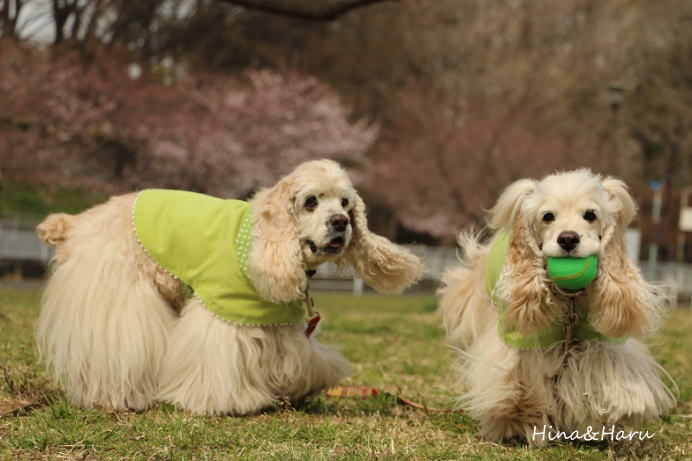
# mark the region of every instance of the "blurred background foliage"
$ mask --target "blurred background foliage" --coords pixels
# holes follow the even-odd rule
[[[522,177],[539,177],[556,170],[586,167],[627,180],[642,208],[638,223],[645,241],[658,240],[662,258],[673,257],[680,189],[692,183],[692,4],[687,0],[561,0],[516,0],[500,2],[469,0],[146,0],[1,0],[0,9],[0,169],[5,179],[5,195],[12,185],[29,184],[43,190],[44,205],[28,208],[39,213],[51,207],[50,191],[81,190],[95,200],[109,194],[150,186],[185,188],[230,197],[247,197],[307,158],[333,157],[348,167],[367,201],[375,230],[399,241],[451,245],[461,227],[483,224],[484,214],[507,183]],[[650,226],[651,192],[647,185],[652,179],[664,182],[662,225]],[[18,202],[3,198],[6,213]]]

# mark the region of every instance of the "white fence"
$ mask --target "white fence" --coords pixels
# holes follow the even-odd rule
[[[668,293],[669,299],[676,300],[682,298],[689,298],[691,308],[692,306],[692,264],[685,264],[670,262],[659,262],[653,265],[642,262],[642,269],[645,279],[659,282]]]
[[[411,251],[422,259],[425,263],[426,270],[423,275],[423,280],[439,280],[445,270],[458,264],[457,250],[451,248],[437,247],[431,247],[419,245],[408,246]],[[352,280],[355,274],[351,267],[346,268],[339,272],[335,264],[328,263],[320,266],[315,274],[315,278],[320,279],[335,279]]]
[[[0,261],[4,260],[21,261],[34,261],[47,262],[52,255],[52,250],[41,243],[37,237],[34,224],[17,220],[0,220]]]
[[[641,266],[644,277],[648,280],[662,284],[668,293],[671,299],[688,298],[692,297],[692,264],[670,263],[659,263],[654,267],[642,261]],[[458,250],[451,248],[430,247],[422,246],[410,246],[411,250],[425,261],[426,270],[423,276],[423,281],[438,282],[444,270],[459,265]],[[315,278],[318,289],[327,289],[352,290],[357,294],[362,292],[362,282],[354,278],[354,271],[349,268],[340,273],[334,264],[324,264],[318,268]],[[692,307],[692,298],[690,302]]]
[[[35,233],[35,224],[13,220],[0,220],[0,261],[28,261],[47,262],[52,255],[52,250],[41,244]],[[671,297],[692,297],[692,264],[666,263],[659,263],[654,267],[643,262],[642,267],[643,272],[647,280],[662,282],[670,291]],[[429,247],[423,246],[410,246],[411,250],[423,259],[426,269],[422,280],[431,283],[436,283],[446,269],[459,264],[457,250],[452,248]],[[352,290],[356,293],[362,292],[363,288],[362,281],[355,278],[353,270],[349,268],[340,273],[334,264],[325,264],[320,267],[315,277],[315,284],[318,289],[328,289]]]

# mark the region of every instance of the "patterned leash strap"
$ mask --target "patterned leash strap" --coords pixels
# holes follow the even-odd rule
[[[310,286],[310,281],[312,277],[316,271],[312,270],[305,271],[308,278],[304,296],[304,303],[306,307],[308,314],[307,326],[305,331],[305,335],[309,338],[315,330],[321,319],[319,312],[316,311],[314,305],[314,301],[309,292]]]
[[[567,366],[567,353],[580,344],[580,339],[575,336],[575,332],[578,327],[581,320],[576,305],[576,298],[584,293],[583,289],[575,291],[569,291],[561,289],[558,285],[554,285],[554,292],[557,294],[562,296],[567,299],[567,307],[564,318],[564,325],[565,339],[562,347],[562,351],[565,359],[563,366]]]
[[[382,391],[370,386],[338,386],[326,390],[325,395],[329,397],[346,398],[370,398],[380,395],[384,395],[395,399],[401,405],[407,406],[430,413],[457,413],[462,411],[459,409],[445,409],[431,408],[419,403],[414,402],[401,396],[396,396],[390,393]]]

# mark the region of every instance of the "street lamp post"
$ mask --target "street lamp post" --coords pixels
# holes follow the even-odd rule
[[[611,121],[612,131],[610,135],[612,147],[612,154],[615,159],[615,165],[617,169],[617,174],[622,175],[626,166],[626,159],[621,158],[622,149],[620,148],[621,134],[619,111],[624,100],[625,88],[620,82],[611,82],[607,85],[609,100],[609,104],[612,116]]]
[[[624,94],[626,89],[622,83],[616,82],[612,82],[608,84],[609,96],[609,101],[612,112],[616,114],[624,99]]]
[[[649,246],[648,259],[648,265],[650,273],[655,278],[658,260],[658,242],[660,230],[662,201],[662,182],[657,180],[649,181],[649,188],[653,191],[652,212],[651,218],[653,233],[651,242]]]

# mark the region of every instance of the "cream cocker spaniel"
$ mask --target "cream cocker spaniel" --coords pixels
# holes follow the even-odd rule
[[[334,161],[322,160],[303,163],[273,187],[259,191],[249,203],[177,191],[151,190],[116,197],[79,215],[53,214],[37,227],[41,240],[56,247],[52,274],[45,291],[37,330],[38,350],[69,399],[81,405],[141,410],[160,400],[173,403],[193,413],[245,415],[272,407],[281,397],[294,401],[337,383],[349,372],[350,365],[338,352],[306,335],[305,311],[300,303],[308,283],[307,272],[328,261],[352,265],[365,282],[382,292],[398,292],[417,280],[423,268],[419,260],[406,250],[368,231],[364,204],[345,173]]]
[[[515,182],[506,189],[490,213],[490,227],[496,232],[491,242],[483,246],[472,233],[461,234],[459,240],[464,255],[463,266],[446,272],[441,293],[440,311],[449,342],[458,351],[461,379],[466,392],[462,400],[466,409],[481,421],[483,435],[494,440],[522,439],[530,443],[540,444],[548,439],[534,436],[544,431],[586,431],[589,424],[595,429],[627,420],[633,422],[659,417],[675,405],[675,398],[659,377],[660,368],[649,354],[641,340],[655,328],[664,299],[656,289],[644,281],[638,269],[625,253],[624,232],[635,216],[636,206],[624,183],[617,179],[600,177],[585,169],[548,176],[540,181],[526,179]],[[558,289],[546,272],[546,262],[549,257],[584,257],[597,254],[599,261],[598,276],[582,293],[571,293]],[[566,315],[572,308],[577,316],[570,333],[577,336],[567,343]],[[494,268],[497,253],[502,256],[499,269]]]

